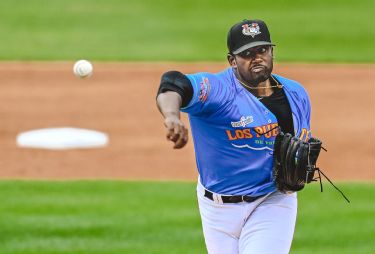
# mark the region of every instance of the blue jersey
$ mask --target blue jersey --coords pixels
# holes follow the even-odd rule
[[[180,110],[188,113],[194,143],[197,167],[200,175],[200,181],[205,188],[216,193],[230,195],[249,195],[256,196],[265,194],[276,190],[272,175],[273,161],[273,149],[275,137],[278,132],[278,125],[276,117],[253,95],[240,84],[234,74],[231,67],[219,73],[199,73],[186,75],[192,83],[194,93],[188,105]],[[310,135],[310,104],[308,96],[304,88],[296,82],[277,75],[272,75],[283,87],[291,108],[295,133],[300,139],[307,139]]]

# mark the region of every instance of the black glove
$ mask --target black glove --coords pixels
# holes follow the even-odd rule
[[[274,147],[274,163],[273,174],[276,185],[279,190],[283,192],[295,191],[299,191],[303,189],[306,183],[310,183],[314,178],[314,174],[316,170],[316,163],[321,149],[322,142],[316,138],[311,138],[306,142],[302,141],[288,133],[286,134],[281,132],[276,137]]]

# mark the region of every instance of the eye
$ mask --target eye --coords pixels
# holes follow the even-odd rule
[[[261,54],[266,52],[267,50],[267,48],[265,47],[261,47],[258,49],[258,53],[262,53]]]
[[[239,53],[240,56],[244,58],[248,57],[252,55],[252,52],[250,50],[246,50],[246,51]]]

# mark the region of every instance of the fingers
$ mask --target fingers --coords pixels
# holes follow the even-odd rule
[[[188,140],[188,131],[184,126],[183,131],[184,132],[180,135],[178,135],[178,137],[175,142],[174,149],[179,149],[183,147],[187,144]]]
[[[174,149],[179,149],[185,146],[188,141],[188,131],[186,127],[184,125],[178,118],[176,119],[170,119],[166,118],[164,123],[167,129],[167,136],[166,134],[167,139],[173,142],[174,142]]]

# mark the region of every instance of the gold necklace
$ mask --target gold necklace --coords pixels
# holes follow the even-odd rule
[[[247,85],[243,82],[241,80],[237,79],[241,84],[247,88],[254,90],[260,89],[271,88],[282,88],[283,86],[284,85],[279,84],[279,82],[271,76],[272,78],[276,83],[276,85],[274,85],[266,87],[252,87]]]

